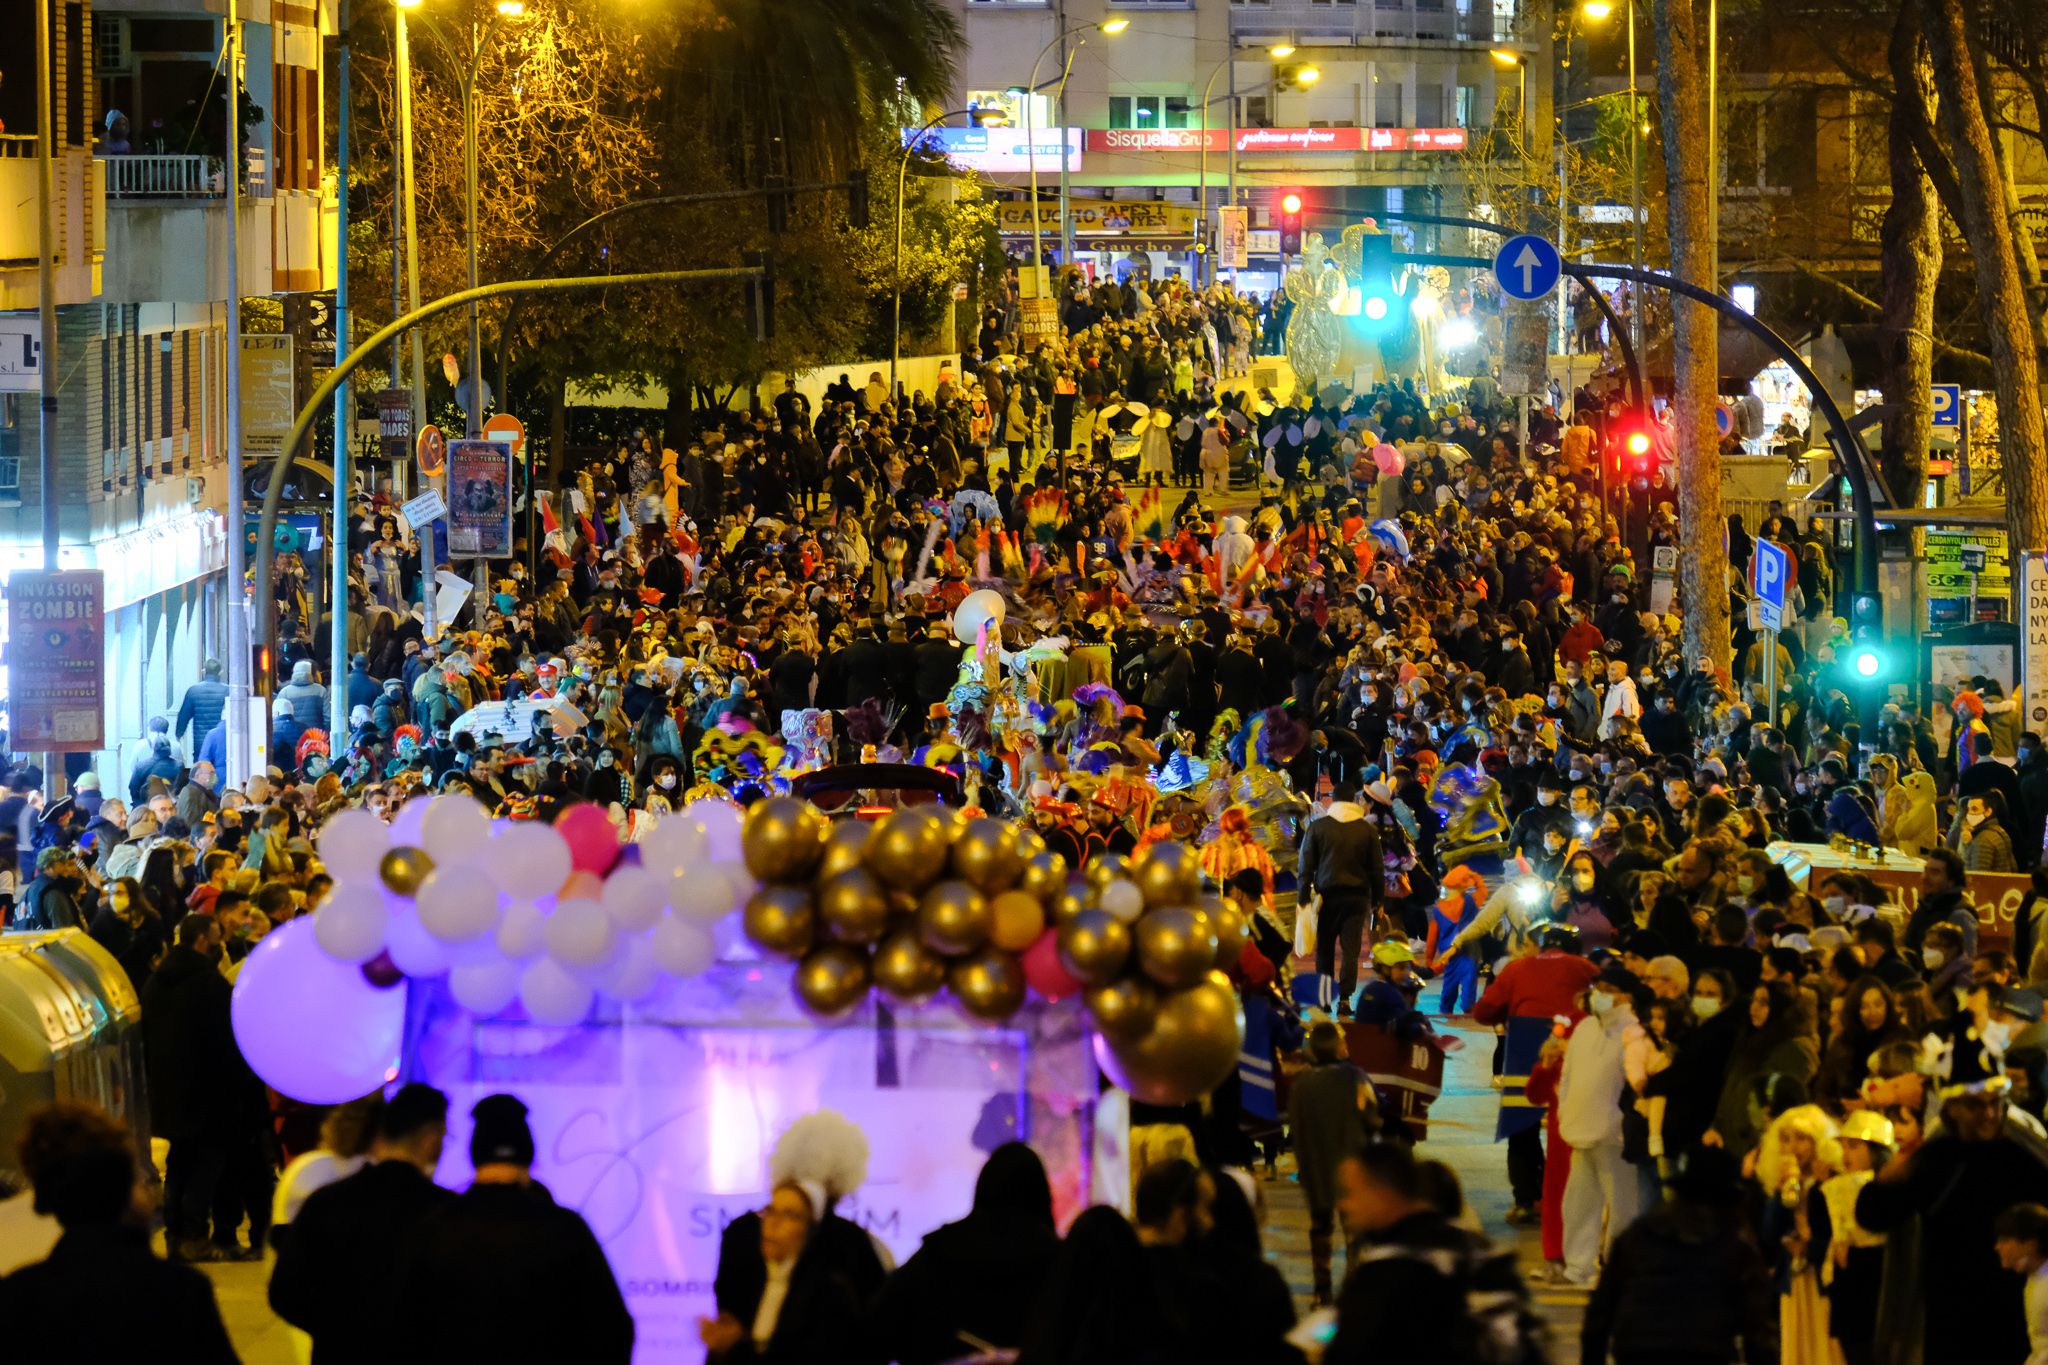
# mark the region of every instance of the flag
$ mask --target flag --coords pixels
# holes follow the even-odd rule
[[[553,498],[544,494],[538,500],[539,510],[545,536],[557,533],[560,529],[559,522],[552,505]]]
[[[1155,544],[1164,544],[1171,536],[1171,513],[1166,504],[1164,487],[1151,484],[1141,490],[1133,503],[1133,529],[1138,536]]]

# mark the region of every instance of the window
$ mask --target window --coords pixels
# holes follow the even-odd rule
[[[1245,96],[1243,103],[1243,114],[1239,121],[1240,126],[1254,128],[1272,128],[1271,106],[1270,97],[1266,95]]]
[[[1434,83],[1423,83],[1417,85],[1416,94],[1415,126],[1429,128],[1444,126],[1444,87]]]
[[[1481,103],[1480,87],[1471,85],[1459,85],[1456,90],[1456,127],[1471,128],[1482,126],[1482,114],[1485,108]]]
[[[19,473],[22,450],[21,394],[0,392],[0,501],[19,501]]]
[[[1232,0],[1233,5],[1265,5],[1271,2],[1269,0]]]
[[[1396,128],[1405,126],[1402,115],[1402,86],[1390,81],[1381,81],[1374,86],[1374,126],[1380,128]]]
[[[1114,130],[1147,130],[1165,128],[1182,129],[1195,126],[1193,102],[1182,96],[1138,95],[1118,95],[1109,97],[1109,127]]]

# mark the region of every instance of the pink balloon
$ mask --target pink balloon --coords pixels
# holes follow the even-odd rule
[[[617,860],[620,851],[617,836],[605,809],[593,804],[569,806],[552,826],[570,847],[573,868],[603,877]]]
[[[1375,446],[1372,453],[1373,459],[1381,474],[1390,477],[1397,477],[1405,470],[1405,458],[1397,447],[1385,442]]]
[[[1049,929],[1021,955],[1021,962],[1028,985],[1048,1001],[1057,1001],[1080,990],[1082,983],[1069,972],[1060,961],[1056,948],[1056,931]]]

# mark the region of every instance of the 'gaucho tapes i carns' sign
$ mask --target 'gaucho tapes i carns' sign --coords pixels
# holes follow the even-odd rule
[[[86,752],[102,748],[104,737],[104,588],[101,570],[16,571],[7,582],[8,639],[5,652],[10,741],[19,752]]]

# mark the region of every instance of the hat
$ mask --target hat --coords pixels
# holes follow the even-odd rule
[[[40,872],[58,864],[75,860],[75,851],[67,845],[50,845],[38,851],[36,855],[36,870]]]
[[[1690,974],[1683,960],[1674,955],[1664,954],[1651,959],[1646,966],[1645,975],[1648,980],[1666,980],[1676,982],[1682,987],[1690,985]]]
[[[509,1164],[522,1167],[531,1167],[535,1152],[534,1139],[526,1118],[528,1107],[515,1097],[507,1094],[493,1094],[477,1102],[472,1111],[474,1124],[470,1142],[470,1153],[473,1166],[480,1167],[489,1164]]]
[[[2021,988],[1992,986],[1989,991],[1989,1003],[1991,1007],[2025,1020],[2031,1023],[2040,1021],[2043,1015],[2043,999],[2036,992]]]
[[[101,785],[97,773],[87,772],[79,776],[73,783],[74,791],[99,791]]]
[[[1373,961],[1379,966],[1388,966],[1403,963],[1412,963],[1415,959],[1414,951],[1407,942],[1399,939],[1387,939],[1376,945],[1372,953]]]
[[[1890,1148],[1897,1144],[1893,1124],[1880,1113],[1870,1109],[1859,1109],[1848,1114],[1843,1121],[1840,1136],[1844,1139],[1852,1139]]]
[[[1537,937],[1540,948],[1576,951],[1579,945],[1580,933],[1576,926],[1564,921],[1547,921],[1537,929]]]
[[[1611,962],[1601,970],[1592,983],[1596,986],[1606,986],[1630,995],[1641,993],[1644,989],[1643,980],[1617,962]]]

